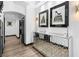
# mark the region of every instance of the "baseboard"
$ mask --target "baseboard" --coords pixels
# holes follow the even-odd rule
[[[43,53],[33,46],[33,48],[37,51],[44,57],[46,57]]]
[[[4,37],[8,37],[15,36],[17,35],[7,35]]]
[[[15,35],[18,40],[20,37],[18,37]]]
[[[21,37],[17,37],[16,35],[7,35],[4,37],[6,37],[16,36],[16,37],[18,39]]]
[[[66,49],[68,49],[68,47],[66,47],[63,45],[58,44],[53,42],[49,42],[52,43],[54,45],[56,45],[62,47]]]
[[[28,44],[22,43],[26,46],[33,45],[35,43],[30,43]]]

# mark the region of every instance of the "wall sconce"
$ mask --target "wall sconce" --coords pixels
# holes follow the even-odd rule
[[[36,18],[36,22],[38,20],[37,16]]]
[[[79,12],[79,3],[76,7],[75,5],[76,9],[76,12]]]
[[[38,23],[38,17],[36,17],[36,23]]]
[[[79,22],[79,2],[76,2],[75,5],[75,14],[76,12],[75,16],[76,20],[78,20]]]

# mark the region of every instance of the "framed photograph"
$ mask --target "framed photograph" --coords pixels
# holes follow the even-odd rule
[[[53,27],[67,27],[69,24],[69,2],[67,1],[63,3],[53,7],[50,9],[50,26]]]
[[[7,26],[12,26],[12,22],[8,21],[7,24]]]
[[[39,13],[39,27],[48,27],[48,10],[46,10],[44,11]]]

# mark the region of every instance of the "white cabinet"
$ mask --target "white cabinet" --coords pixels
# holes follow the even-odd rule
[[[68,39],[64,37],[53,35],[50,37],[50,41],[54,43],[62,45],[66,47],[68,47]]]
[[[39,38],[44,39],[44,34],[39,34]]]

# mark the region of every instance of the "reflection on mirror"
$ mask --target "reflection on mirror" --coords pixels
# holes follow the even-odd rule
[[[60,36],[57,34],[54,35],[53,33],[52,35],[41,33],[35,32],[34,35],[35,33],[34,39],[34,43],[33,47],[42,54],[47,57],[68,57],[69,56],[68,45],[69,47],[68,42],[68,38],[66,37]]]

